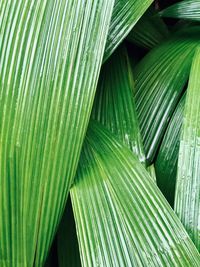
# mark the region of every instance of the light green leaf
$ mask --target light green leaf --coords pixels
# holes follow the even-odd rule
[[[110,58],[103,66],[100,77],[96,94],[92,113],[92,117],[100,122],[110,130],[126,145],[130,148],[132,152],[136,154],[141,162],[145,163],[145,158],[143,150],[136,112],[135,107],[135,103],[133,95],[134,85],[131,68],[129,62],[127,52],[124,46],[120,46]]]
[[[106,61],[109,57],[128,34],[140,18],[151,4],[152,4],[153,0],[140,0],[115,0],[115,3],[108,35],[105,52],[104,55],[104,61]]]
[[[155,168],[154,164],[151,164],[151,165],[147,167],[147,170],[154,182],[156,182],[156,175]]]
[[[200,256],[193,243],[189,238],[185,230],[175,214],[166,201],[153,181],[149,179],[149,175],[145,169],[134,155],[126,146],[122,145],[107,131],[102,128],[102,126],[92,123],[86,137],[74,185],[71,190],[72,203],[78,234],[82,265],[84,267],[102,266],[107,267],[113,266],[117,267],[136,266],[164,266],[180,266],[191,267],[200,265]]]
[[[199,92],[200,86],[200,48],[198,48],[194,58],[190,75],[186,98],[186,102],[184,112],[182,131],[179,154],[177,178],[175,200],[175,210],[196,246],[200,251],[200,227],[199,229],[200,221],[200,175],[199,177],[200,169],[200,96]]]
[[[145,151],[148,163],[151,164],[155,156],[170,118],[181,96],[185,84],[188,78],[195,47],[200,43],[199,39],[200,35],[200,27],[195,27],[177,34],[172,38],[151,51],[138,65],[134,71],[134,75],[136,90],[135,98],[136,102],[136,107]]]
[[[198,21],[200,21],[200,0],[185,0],[174,4],[175,5],[172,5],[160,12],[160,14],[164,17],[169,17],[183,19]]]
[[[94,0],[47,0],[9,0],[1,2],[0,17],[0,111],[0,259],[0,266],[7,267],[35,266],[39,267],[43,265],[66,202],[68,192],[74,177],[91,110],[104,49],[114,1]]]
[[[127,37],[129,41],[134,43],[145,48],[150,49],[162,42],[165,38],[166,39],[169,34],[167,27],[163,21],[155,11],[153,8],[148,10],[147,11],[141,18],[133,28]]]

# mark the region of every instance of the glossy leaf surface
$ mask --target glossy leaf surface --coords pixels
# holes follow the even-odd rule
[[[177,181],[176,185],[175,204],[175,210],[189,234],[192,239],[200,252],[200,231],[199,227],[200,223],[200,175],[199,177],[200,169],[200,100],[200,96],[199,92],[200,86],[200,48],[198,48],[195,55],[193,62],[189,80],[189,83],[187,91],[186,102],[184,112],[182,133],[180,145],[178,164]]]
[[[133,28],[127,37],[128,40],[138,45],[147,49],[150,49],[162,42],[162,41],[166,39],[169,34],[167,27],[157,13],[152,9],[150,9],[145,13]]]
[[[199,266],[200,262],[200,257],[193,243],[189,238],[185,230],[175,214],[166,201],[155,184],[150,178],[148,173],[138,160],[126,146],[122,145],[107,131],[97,124],[92,123],[87,134],[78,169],[74,185],[71,190],[72,204],[75,216],[82,263],[82,267],[99,266],[121,266],[186,266]]]
[[[108,58],[114,51],[117,47],[123,40],[128,34],[140,18],[152,3],[154,1],[152,0],[116,0],[115,3],[108,35],[105,52],[104,55],[104,61],[108,59]]]
[[[180,98],[189,75],[191,64],[195,49],[200,42],[198,37],[200,37],[200,27],[194,27],[189,30],[178,33],[172,38],[153,50],[143,58],[134,71],[135,84],[136,88],[135,98],[136,102],[136,107],[145,151],[148,163],[151,164],[155,156],[170,118],[172,115]]]
[[[162,192],[171,205],[172,207],[174,204],[175,189],[177,170],[178,158],[180,142],[180,137],[183,118],[183,114],[185,102],[185,93],[179,102],[175,111],[170,121],[165,134],[155,162],[155,167],[156,173],[157,183]]]
[[[92,114],[92,117],[100,122],[110,130],[125,144],[130,148],[132,152],[136,154],[141,162],[145,163],[145,158],[143,148],[135,107],[135,103],[133,93],[134,87],[134,83],[132,75],[132,71],[130,65],[127,52],[124,46],[120,46],[110,58],[103,66],[101,72],[96,95],[95,98]]]
[[[185,0],[174,4],[175,5],[172,5],[160,12],[160,14],[164,17],[168,17],[184,19],[198,21],[200,21],[200,0]]]
[[[104,51],[114,1],[94,0],[57,0],[41,0],[35,1],[27,0],[9,1],[1,1],[0,16],[1,21],[0,29],[0,176],[0,267],[42,266],[46,257],[56,229],[65,205],[68,192],[74,177],[93,102],[96,86]]]

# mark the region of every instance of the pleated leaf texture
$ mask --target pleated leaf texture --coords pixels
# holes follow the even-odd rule
[[[153,162],[169,121],[183,92],[184,87],[187,81],[189,75],[191,64],[195,49],[200,42],[199,40],[200,32],[200,27],[192,27],[187,30],[180,32],[148,53],[139,63],[134,70],[134,74],[136,93],[135,92],[136,109],[138,117],[145,152],[148,164]]]
[[[159,15],[155,10],[150,8],[145,13],[133,28],[127,37],[128,41],[134,43],[139,46],[143,47],[147,49],[151,49],[160,43],[168,37],[169,33],[167,27],[162,19]]]
[[[117,141],[114,136],[100,125],[93,122],[91,124],[85,140],[74,185],[70,192],[77,230],[82,266],[86,267],[95,266],[114,267],[141,266],[186,266],[200,266],[200,256],[196,248],[177,217],[145,169],[139,161],[128,148]]]
[[[137,155],[140,161],[144,163],[145,162],[145,158],[138,122],[135,105],[134,97],[133,93],[134,89],[134,84],[132,72],[129,61],[128,56],[126,49],[124,45],[121,45],[113,54],[103,66],[100,76],[97,90],[93,107],[92,116],[95,119],[100,122],[112,132]]]
[[[200,178],[199,174],[200,170],[200,104],[200,95],[199,91],[200,87],[200,48],[198,48],[194,58],[188,85],[183,121],[182,133],[180,145],[178,164],[177,181],[176,185],[175,204],[175,210],[199,251],[200,251],[200,227],[199,229],[200,221]]]
[[[200,21],[200,0],[185,0],[174,4],[175,5],[172,5],[160,12],[160,13],[163,17],[167,17],[183,19],[189,20]]]
[[[179,149],[180,143],[180,137],[182,125],[183,118],[183,114],[186,94],[184,93],[176,108],[167,128],[155,161],[155,167],[157,183],[162,192],[173,208],[174,204],[175,188],[178,160]]]
[[[42,266],[48,251],[66,202],[67,195],[75,173],[91,110],[103,55],[114,2],[101,0],[34,0],[9,1],[1,1],[0,12],[0,166],[0,266],[5,267],[21,267]]]
[[[104,56],[104,61],[106,61],[109,57],[128,34],[140,18],[145,12],[151,4],[152,4],[153,0],[115,0],[115,2],[111,21],[109,29],[108,38],[106,44],[106,46]]]

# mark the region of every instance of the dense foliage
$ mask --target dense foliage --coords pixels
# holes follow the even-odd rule
[[[0,0],[0,267],[133,267],[166,267],[200,267],[200,82],[200,0],[154,0]]]

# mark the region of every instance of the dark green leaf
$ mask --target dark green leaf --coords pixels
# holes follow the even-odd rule
[[[176,18],[185,19],[189,20],[200,21],[200,0],[183,0],[185,1],[181,1],[163,10],[160,14],[165,17],[169,17]]]
[[[129,41],[134,43],[145,48],[150,49],[162,42],[163,40],[167,38],[168,34],[168,30],[165,24],[161,18],[159,16],[153,9],[149,9],[141,18],[137,23],[133,29],[131,31],[127,37]]]
[[[140,18],[151,4],[153,0],[140,0],[115,0],[115,3],[108,35],[105,52],[104,55],[104,61],[108,58],[128,34]]]
[[[59,267],[81,267],[80,255],[79,253],[78,242],[76,232],[74,217],[72,209],[70,197],[66,206],[65,211],[60,224],[57,236],[58,257]]]

